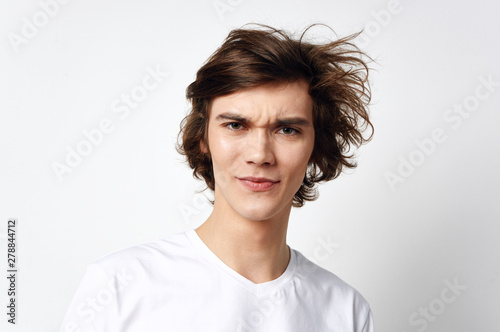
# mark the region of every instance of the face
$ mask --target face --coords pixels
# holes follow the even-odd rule
[[[302,80],[292,83],[268,84],[253,88],[242,90],[232,94],[215,98],[211,107],[208,128],[208,148],[212,158],[215,181],[215,208],[221,207],[232,211],[249,220],[267,220],[280,214],[289,213],[294,195],[301,186],[314,145],[313,102],[308,93],[308,84]],[[202,143],[202,149],[207,152],[206,147]]]

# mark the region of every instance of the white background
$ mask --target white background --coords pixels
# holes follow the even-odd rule
[[[52,16],[45,15],[38,1],[0,1],[0,9],[0,231],[2,271],[6,271],[6,219],[18,217],[18,324],[14,327],[6,323],[7,285],[3,276],[0,289],[1,331],[56,331],[87,264],[110,252],[197,226],[207,217],[211,209],[195,191],[202,188],[174,149],[179,123],[189,108],[184,96],[186,86],[193,80],[196,71],[232,29],[253,21],[300,33],[309,23],[328,23],[340,36],[366,27],[359,43],[378,61],[372,73],[374,140],[358,151],[359,168],[320,188],[320,199],[292,212],[288,239],[290,245],[350,283],[364,295],[372,306],[377,332],[425,331],[498,331],[500,302],[499,181],[498,129],[500,96],[499,19],[500,6],[497,1],[431,1],[427,0],[373,1],[271,1],[229,0],[211,1],[77,1],[49,6]],[[75,149],[85,138],[83,132],[97,129],[101,120],[107,118],[114,127],[91,152],[59,180],[53,169],[54,162],[64,164],[69,149]],[[150,67],[170,74],[126,116],[113,110],[112,104],[141,84]],[[442,133],[438,142],[429,144],[434,130]],[[467,287],[447,292],[449,282]],[[322,37],[335,38],[325,29],[318,29]],[[25,26],[34,23],[35,31]],[[482,81],[496,82],[487,86]]]

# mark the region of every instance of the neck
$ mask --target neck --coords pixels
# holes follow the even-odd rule
[[[207,220],[196,231],[201,239],[213,253],[227,265],[241,275],[255,283],[261,283],[273,280],[279,277],[287,268],[290,256],[289,248],[286,243],[286,235],[291,205],[278,214],[266,220],[249,220],[236,213],[235,211],[219,204],[215,201],[214,210]]]

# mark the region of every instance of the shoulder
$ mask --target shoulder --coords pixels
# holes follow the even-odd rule
[[[321,267],[308,259],[298,251],[294,249],[297,261],[296,275],[299,281],[307,286],[313,296],[321,296],[326,302],[331,301],[344,307],[350,307],[361,315],[370,315],[370,306],[364,297],[356,289],[333,273]]]
[[[296,280],[302,290],[304,298],[307,302],[316,307],[321,307],[323,312],[328,313],[326,318],[328,330],[335,328],[335,330],[339,329],[340,322],[342,322],[342,330],[348,331],[365,332],[373,332],[373,320],[371,310],[369,304],[363,296],[353,287],[331,272],[310,261],[298,251],[294,250],[296,258]]]
[[[172,263],[184,256],[189,254],[190,242],[185,232],[178,232],[156,240],[145,243],[139,244],[109,253],[97,259],[91,263],[89,267],[95,269],[99,269],[108,274],[116,273],[116,271],[125,269],[130,270],[146,270],[156,268],[160,263],[164,266],[168,266],[168,263]]]

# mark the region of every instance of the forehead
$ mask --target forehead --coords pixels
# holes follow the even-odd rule
[[[299,81],[282,83],[271,83],[237,91],[228,95],[216,97],[212,102],[210,114],[210,120],[214,119],[221,113],[228,112],[240,114],[245,117],[257,122],[275,119],[278,117],[291,116],[300,116],[305,118],[312,122],[312,115],[313,101],[308,92],[309,88],[308,83],[300,79]]]

